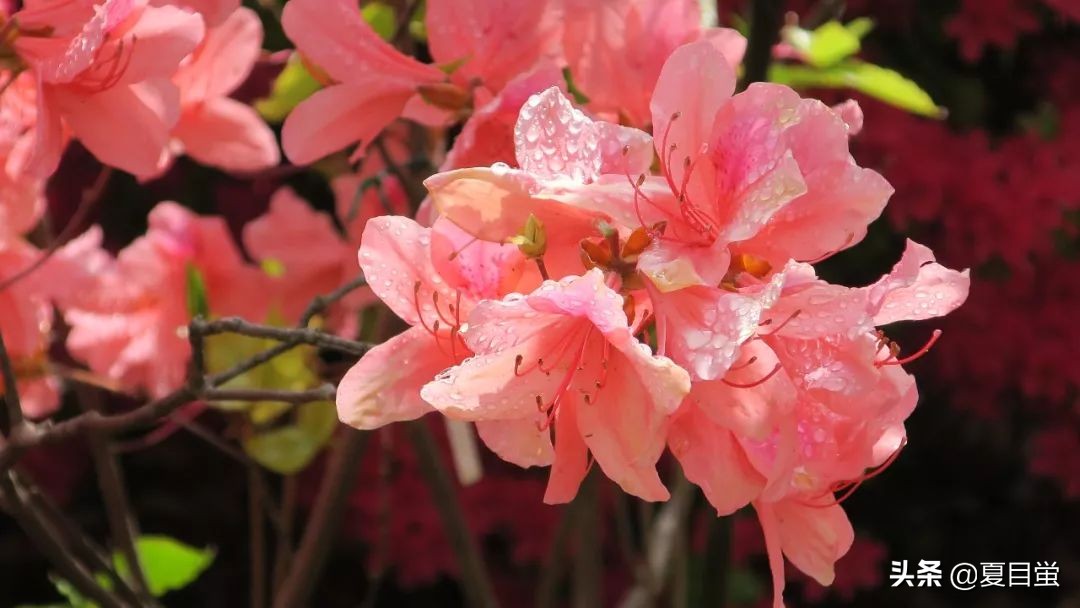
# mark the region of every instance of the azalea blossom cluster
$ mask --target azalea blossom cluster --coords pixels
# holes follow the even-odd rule
[[[428,1],[424,23],[431,64],[417,60],[378,35],[351,0],[290,0],[281,23],[319,89],[294,107],[282,126],[282,149],[293,164],[309,164],[352,147],[346,161],[361,166],[333,176],[334,214],[317,212],[288,187],[275,192],[267,212],[245,225],[236,243],[223,217],[202,217],[176,203],[162,202],[149,213],[147,233],[115,254],[105,251],[98,226],[54,251],[43,252],[25,237],[42,218],[44,185],[69,141],[77,140],[101,162],[147,180],[163,174],[178,155],[232,172],[254,172],[280,163],[275,135],[252,108],[231,98],[260,54],[262,31],[256,15],[235,1],[29,0],[0,23],[0,259],[0,323],[13,358],[27,416],[48,417],[58,406],[61,370],[47,355],[55,304],[68,328],[65,349],[96,379],[124,392],[162,397],[184,384],[193,353],[185,329],[193,314],[294,325],[310,301],[362,272],[368,286],[339,301],[323,320],[323,330],[356,337],[360,312],[380,302],[410,327],[367,352],[343,377],[337,391],[337,413],[344,423],[367,430],[433,413],[471,424],[492,452],[517,466],[550,466],[545,502],[568,503],[594,466],[626,492],[649,502],[670,498],[657,464],[668,450],[721,516],[751,504],[762,522],[778,606],[782,604],[783,557],[824,585],[855,536],[841,504],[861,482],[886,468],[907,441],[903,423],[919,399],[914,380],[902,367],[934,346],[940,331],[916,348],[902,349],[879,327],[943,316],[967,298],[969,274],[942,267],[928,248],[911,241],[893,271],[864,288],[829,284],[812,265],[860,242],[894,191],[882,176],[856,164],[848,149],[864,118],[854,101],[831,107],[778,84],[754,83],[736,93],[736,77],[747,42],[733,30],[702,27],[698,2],[658,0]],[[423,204],[412,210],[400,170],[416,129],[437,142],[453,127],[453,145],[435,146]],[[222,367],[237,356],[234,346],[208,345],[210,367]],[[277,372],[272,382],[296,383],[296,377]]]

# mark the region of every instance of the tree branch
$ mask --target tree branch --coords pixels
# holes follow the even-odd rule
[[[308,605],[312,591],[320,576],[327,558],[337,536],[338,526],[346,506],[346,498],[351,491],[356,480],[360,462],[360,455],[367,441],[368,434],[345,426],[339,437],[320,485],[316,499],[291,567],[273,603],[274,608],[298,608]]]
[[[646,560],[651,581],[658,583],[652,589],[647,581],[639,581],[631,590],[621,604],[622,608],[645,608],[655,604],[657,595],[670,573],[681,529],[686,525],[693,502],[693,487],[680,472],[674,486],[671,499],[664,505],[655,519],[649,532]]]
[[[417,454],[422,473],[432,494],[432,498],[441,517],[452,548],[457,558],[462,573],[464,589],[469,605],[482,608],[495,608],[498,604],[482,556],[469,530],[450,476],[437,452],[433,436],[422,419],[406,423],[411,441]]]

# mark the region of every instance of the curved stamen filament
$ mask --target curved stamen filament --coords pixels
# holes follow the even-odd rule
[[[733,388],[748,389],[756,387],[766,382],[779,372],[782,367],[781,363],[777,363],[771,371],[759,380],[745,384],[733,382],[725,378],[721,380],[727,385]]]
[[[782,322],[768,333],[757,332],[761,336],[770,336],[775,334],[782,330],[785,326],[802,313],[802,309],[797,309]],[[760,323],[759,326],[766,326],[771,324],[774,319],[770,318]]]
[[[896,355],[892,355],[884,361],[875,361],[875,366],[881,367],[887,365],[904,365],[920,358],[926,354],[934,345],[940,337],[943,332],[939,329],[935,329],[930,338],[925,345],[913,354],[902,359],[898,359]]]
[[[750,357],[746,362],[733,366],[728,369],[729,372],[744,369],[754,364],[758,359],[757,355]]]

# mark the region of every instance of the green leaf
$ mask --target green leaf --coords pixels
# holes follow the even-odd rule
[[[136,550],[150,593],[157,598],[169,592],[184,588],[198,578],[214,561],[217,553],[212,549],[198,549],[166,536],[156,535],[142,535],[136,541]],[[114,552],[113,561],[118,573],[127,579],[132,575],[124,556]]]
[[[588,104],[591,100],[577,86],[573,79],[571,71],[569,67],[564,67],[562,73],[567,86],[567,90],[571,93],[576,103],[583,105]]]
[[[312,75],[298,55],[293,55],[288,61],[283,69],[274,82],[269,96],[254,103],[255,108],[265,120],[274,123],[280,123],[301,102],[320,89],[321,85]]]
[[[200,317],[207,318],[209,315],[209,306],[205,284],[202,274],[197,267],[189,263],[186,267],[186,300],[188,313],[191,318]]]
[[[531,259],[541,257],[546,253],[546,232],[543,224],[534,214],[530,214],[521,232],[517,235],[511,237],[506,241],[517,246],[521,252]]]
[[[782,29],[782,39],[795,49],[806,63],[816,67],[829,67],[855,54],[860,50],[861,46],[859,37],[838,21],[830,21],[812,31],[806,30],[797,26],[788,26]]]
[[[874,20],[868,17],[862,17],[854,19],[845,26],[849,32],[860,40],[863,38],[873,30],[875,26]]]
[[[305,468],[331,438],[338,422],[335,404],[329,401],[319,401],[298,406],[296,421],[291,424],[256,433],[243,440],[243,446],[247,454],[260,464],[270,470],[283,475],[291,475]]]
[[[917,114],[940,119],[945,117],[947,111],[935,104],[931,97],[915,83],[893,70],[854,59],[850,59],[830,68],[816,68],[808,66],[774,63],[769,69],[769,80],[797,88],[851,88],[889,104]]]
[[[375,1],[367,4],[361,9],[364,20],[368,23],[377,34],[385,40],[389,40],[393,37],[396,27],[396,19],[393,7],[382,2]]]

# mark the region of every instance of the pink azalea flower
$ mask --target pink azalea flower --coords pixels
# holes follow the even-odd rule
[[[92,281],[90,274],[102,260],[98,247],[101,231],[93,229],[58,249],[50,259],[31,273],[0,290],[0,330],[3,334],[6,347],[13,361],[24,415],[33,418],[41,418],[50,415],[58,409],[60,382],[47,358],[53,325],[53,302],[60,302],[89,287]],[[21,239],[13,238],[6,241],[0,240],[0,284],[38,262],[44,253]]]
[[[568,0],[566,11],[575,17],[566,21],[564,39],[564,53],[576,86],[589,98],[588,108],[610,120],[645,128],[650,122],[649,97],[655,86],[664,62],[676,48],[699,39],[706,38],[723,51],[733,69],[741,60],[747,41],[734,30],[721,28],[705,29],[701,27],[701,8],[696,0]]]
[[[0,241],[26,233],[36,225],[45,209],[43,180],[34,176],[21,173],[16,170],[21,163],[20,155],[25,154],[33,137],[33,131],[36,120],[36,88],[30,73],[15,74],[7,70],[0,70],[0,87],[5,87],[0,97]]]
[[[147,6],[143,0],[79,0],[60,5],[39,0],[29,2],[11,18],[18,25],[12,46],[19,59],[33,74],[38,84],[38,111],[33,149],[20,170],[29,170],[33,175],[46,176],[54,170],[69,136],[79,139],[100,161],[138,175],[153,175],[165,162],[170,130],[178,118],[178,94],[169,79],[182,59],[193,50],[205,32],[201,17],[171,6]]]
[[[430,124],[440,124],[469,105],[474,89],[480,89],[479,97],[490,99],[520,74],[528,72],[538,61],[554,55],[559,29],[558,13],[551,2],[514,3],[507,0],[472,0],[466,4],[444,0],[427,4],[428,44],[436,65],[428,65],[406,56],[379,37],[363,19],[355,4],[346,0],[294,0],[286,5],[282,24],[299,51],[327,75],[332,84],[299,105],[287,119],[283,128],[283,145],[287,155],[294,163],[308,163],[353,143],[361,142],[360,152],[392,121],[402,115]]]
[[[288,187],[278,190],[271,199],[269,211],[246,225],[243,232],[243,243],[252,256],[266,268],[274,268],[270,273],[277,295],[272,298],[280,303],[278,312],[285,322],[293,323],[298,319],[312,298],[331,291],[346,282],[355,274],[354,250],[340,237],[329,216],[315,211]]]
[[[425,181],[436,210],[469,233],[482,240],[501,243],[522,230],[531,215],[547,226],[557,226],[558,230],[548,230],[548,253],[544,260],[554,279],[577,274],[582,270],[578,248],[580,239],[599,234],[597,227],[600,220],[610,220],[599,201],[592,210],[567,204],[562,200],[570,193],[578,193],[595,183],[596,187],[589,191],[601,199],[605,182],[597,182],[603,172],[632,166],[633,170],[646,170],[652,158],[650,137],[643,132],[593,120],[574,107],[557,86],[529,98],[521,110],[514,129],[514,148],[519,169],[499,162],[492,166],[461,169],[439,173]]]
[[[655,356],[634,337],[623,309],[623,297],[606,285],[602,271],[595,269],[580,277],[568,277],[558,282],[548,281],[528,295],[513,294],[502,299],[481,302],[469,317],[468,328],[460,333],[475,356],[440,374],[420,391],[423,399],[449,417],[477,422],[480,436],[502,458],[523,466],[553,466],[545,501],[554,503],[572,500],[588,468],[589,452],[606,474],[628,492],[647,500],[665,500],[669,496],[654,468],[663,450],[667,415],[676,409],[690,388],[690,376],[666,357]],[[552,427],[558,440],[552,445]]]
[[[201,44],[172,77],[180,92],[180,117],[172,133],[185,153],[201,163],[221,168],[228,171],[251,172],[276,165],[281,160],[276,140],[272,131],[253,108],[228,97],[248,77],[261,51],[263,34],[261,22],[253,10],[239,8],[216,26],[209,28]]]
[[[738,359],[716,380],[696,383],[687,401],[674,418],[668,440],[689,479],[699,484],[720,514],[729,513],[752,501],[761,518],[773,567],[778,607],[783,586],[781,551],[801,570],[825,585],[832,582],[834,562],[851,546],[851,528],[834,492],[850,493],[860,482],[888,464],[905,441],[903,422],[918,401],[914,379],[900,367],[926,350],[937,338],[914,355],[901,358],[897,349],[873,327],[903,320],[920,320],[945,315],[965,301],[969,285],[968,271],[957,272],[938,265],[927,248],[911,242],[893,271],[869,287],[853,288],[830,285],[816,278],[810,266],[792,262],[779,274],[784,288],[771,306],[757,317],[762,319],[752,339],[742,341]],[[733,342],[744,336],[732,334]]]
[[[174,203],[161,203],[150,212],[148,232],[128,246],[95,273],[98,282],[93,289],[74,295],[62,305],[65,320],[71,327],[66,346],[74,356],[84,361],[95,373],[114,380],[129,390],[143,390],[154,396],[163,395],[183,384],[190,352],[185,330],[192,315],[188,308],[188,274],[197,271],[204,285],[210,312],[216,316],[238,315],[250,319],[264,319],[267,312],[265,298],[252,296],[266,292],[266,279],[259,269],[247,264],[234,244],[224,220],[214,217],[200,217]]]
[[[405,217],[385,216],[371,219],[365,228],[359,254],[360,266],[373,292],[411,328],[372,349],[345,374],[338,387],[337,404],[340,420],[361,430],[376,428],[392,422],[415,419],[432,410],[420,397],[420,389],[440,371],[459,362],[471,353],[463,339],[462,332],[473,308],[484,298],[499,298],[517,286],[525,260],[514,246],[478,242],[443,219],[428,229]]]

